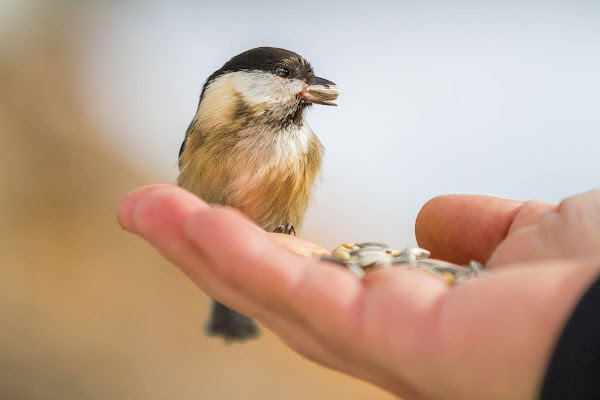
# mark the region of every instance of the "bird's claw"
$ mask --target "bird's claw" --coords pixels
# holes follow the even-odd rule
[[[296,232],[294,226],[290,223],[289,222],[284,225],[280,225],[273,231],[276,233],[280,233],[292,235],[296,236]]]

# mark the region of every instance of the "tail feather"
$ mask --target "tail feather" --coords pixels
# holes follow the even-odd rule
[[[258,336],[258,328],[255,322],[251,319],[230,309],[222,304],[213,300],[213,305],[209,321],[206,327],[207,334],[211,336],[219,336],[224,338],[226,342],[235,341],[243,341]]]

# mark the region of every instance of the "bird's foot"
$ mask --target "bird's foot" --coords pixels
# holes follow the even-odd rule
[[[289,222],[284,225],[280,225],[273,231],[276,233],[280,233],[292,235],[296,236],[296,232],[294,226],[290,223]]]

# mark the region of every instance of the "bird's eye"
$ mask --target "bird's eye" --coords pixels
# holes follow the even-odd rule
[[[283,67],[278,67],[276,71],[276,74],[281,77],[288,77],[289,75],[289,71],[287,68]]]

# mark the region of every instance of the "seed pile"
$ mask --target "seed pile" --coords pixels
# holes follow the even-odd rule
[[[318,256],[323,260],[335,263],[345,267],[361,278],[372,269],[378,267],[396,267],[413,268],[429,272],[439,277],[448,283],[453,284],[460,281],[485,274],[483,266],[474,260],[468,266],[462,266],[439,260],[428,259],[430,252],[420,248],[406,248],[402,251],[390,248],[387,244],[372,242],[362,243],[344,243],[333,250],[329,253],[320,251],[297,252],[306,256]]]

